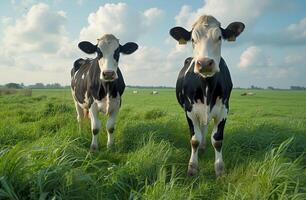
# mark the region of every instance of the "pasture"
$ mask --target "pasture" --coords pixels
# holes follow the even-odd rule
[[[91,137],[89,121],[83,121],[83,130],[79,133],[76,118],[76,114],[70,90],[33,90],[32,96],[26,96],[22,94],[0,95],[0,199],[177,199],[306,199],[306,157],[305,153],[306,139],[306,92],[298,91],[273,91],[266,90],[252,91],[257,94],[253,96],[241,96],[242,90],[234,90],[230,102],[230,112],[225,131],[223,151],[225,166],[225,176],[216,179],[214,171],[214,152],[210,142],[211,125],[207,137],[207,149],[199,153],[199,175],[193,178],[186,177],[187,166],[190,154],[189,132],[184,113],[177,103],[173,89],[158,90],[158,95],[150,95],[151,90],[138,90],[137,94],[132,93],[134,89],[127,89],[123,96],[123,100],[114,135],[115,146],[110,150],[106,149],[105,117],[101,115],[103,128],[99,135],[99,151],[93,154],[89,152]]]

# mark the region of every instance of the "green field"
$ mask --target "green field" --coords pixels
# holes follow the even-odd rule
[[[260,90],[253,96],[241,96],[242,90],[234,90],[231,98],[229,118],[225,130],[223,153],[225,165],[225,175],[219,178],[214,177],[214,152],[211,145],[207,145],[206,151],[199,154],[199,175],[192,178],[186,176],[188,162],[190,154],[189,132],[183,111],[177,103],[174,90],[170,89],[159,90],[159,95],[151,95],[149,90],[138,90],[139,94],[132,94],[132,89],[127,89],[124,94],[121,108],[115,130],[115,144],[112,150],[106,150],[106,131],[104,127],[99,136],[99,151],[93,154],[89,152],[91,137],[89,121],[83,122],[83,131],[79,132],[72,98],[69,90],[34,90],[32,96],[26,96],[22,94],[0,95],[0,199],[143,199],[251,199],[306,199],[306,92],[292,91],[276,91]],[[107,119],[101,115],[103,128]],[[211,126],[207,138],[210,144]]]

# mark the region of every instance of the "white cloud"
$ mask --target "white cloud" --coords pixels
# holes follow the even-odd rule
[[[5,28],[2,42],[3,44],[3,48],[9,53],[15,54],[13,53],[39,52],[52,53],[56,52],[65,38],[65,29],[64,25],[66,20],[66,18],[63,12],[55,12],[51,11],[48,5],[44,4],[38,4],[33,6],[32,6],[27,14],[16,20],[15,24],[9,25]]]
[[[72,64],[73,57],[77,56],[76,42],[71,41],[68,37],[68,34],[65,27],[66,19],[65,12],[61,11],[54,11],[46,4],[39,3],[31,7],[27,13],[13,21],[12,20],[4,26],[3,37],[0,42],[1,47],[0,54],[0,60],[1,58],[0,69],[3,70],[12,71],[20,74],[30,72],[34,74],[41,74],[35,79],[40,79],[40,82],[44,82],[47,77],[51,73],[58,73],[60,78],[62,73],[67,75],[66,81],[63,79],[59,80],[54,78],[54,82],[61,82],[67,83],[69,79],[69,71]],[[32,76],[24,77],[26,83],[33,78]],[[8,77],[2,77],[6,74],[1,73],[1,80],[6,80]],[[10,74],[10,76],[13,82],[16,77],[17,76]],[[45,77],[40,75],[45,73]],[[76,45],[73,48],[72,44]]]
[[[10,17],[3,16],[2,18],[1,16],[1,22],[4,26],[8,26],[12,21],[12,18]]]
[[[259,33],[255,33],[253,32],[249,33],[249,35],[248,40],[252,42],[257,45],[264,45],[288,47],[289,46],[302,46],[306,45],[306,18],[302,18],[298,23],[294,23],[277,32],[273,31],[264,33],[263,32]]]
[[[247,24],[253,23],[266,9],[268,9],[272,2],[271,0],[264,1],[244,0],[245,1],[238,0],[234,0],[230,1],[226,0],[205,0],[203,7],[197,9],[193,12],[191,7],[186,5],[182,7],[180,13],[175,17],[177,25],[183,26],[187,28],[191,28],[191,26],[196,19],[203,14],[212,15],[215,17],[225,26],[234,21],[241,21]]]
[[[253,46],[249,47],[241,54],[240,59],[238,66],[243,69],[253,67],[253,68],[264,67],[268,67],[270,64],[269,58],[266,55],[261,48],[260,48],[256,46]]]
[[[88,18],[88,26],[82,28],[80,35],[80,40],[88,40],[96,43],[96,39],[107,33],[112,33],[124,43],[130,41],[136,41],[142,35],[150,31],[156,23],[162,19],[163,15],[163,11],[157,8],[151,8],[142,12],[135,10],[131,7],[124,3],[120,3],[116,4],[106,4],[102,6],[95,12],[90,14]]]
[[[287,30],[290,34],[293,37],[302,38],[306,39],[306,18],[304,18],[300,20],[299,23],[295,24],[292,24],[288,26]]]

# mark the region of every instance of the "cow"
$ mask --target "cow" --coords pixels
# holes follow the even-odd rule
[[[217,19],[209,15],[203,15],[198,18],[193,25],[191,32],[181,27],[175,27],[170,30],[170,35],[181,44],[185,44],[191,40],[193,51],[193,56],[186,59],[183,67],[179,73],[176,84],[176,96],[179,103],[185,112],[191,135],[190,143],[191,145],[191,154],[188,166],[187,174],[192,177],[198,173],[198,152],[200,148],[205,149],[206,143],[205,136],[207,132],[209,122],[214,119],[214,127],[211,136],[211,141],[215,151],[215,161],[214,165],[216,176],[221,176],[224,170],[224,164],[222,156],[222,152],[223,134],[229,108],[229,100],[233,84],[232,83],[230,73],[224,60],[221,56],[221,47],[222,39],[230,41],[234,41],[244,29],[245,25],[240,22],[234,22],[228,25],[224,30]]]
[[[118,112],[121,105],[121,97],[125,89],[125,83],[121,72],[118,65],[120,54],[131,54],[137,50],[139,46],[135,43],[129,42],[123,45],[120,44],[118,39],[113,34],[106,34],[99,39],[96,45],[84,40],[77,45],[84,52],[88,54],[96,54],[96,57],[92,59],[83,59],[81,58],[75,61],[71,73],[71,89],[77,113],[77,120],[79,124],[84,117],[84,113],[88,113],[90,118],[91,124],[92,140],[90,148],[93,152],[98,150],[97,136],[101,127],[101,123],[98,117],[98,113],[101,112],[108,116],[106,127],[108,136],[107,143],[107,148],[111,147],[113,143],[113,136],[115,123]]]

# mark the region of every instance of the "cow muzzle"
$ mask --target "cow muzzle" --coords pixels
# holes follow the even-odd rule
[[[200,58],[195,61],[195,71],[204,75],[210,75],[214,74],[215,70],[215,63],[213,59],[207,58]]]
[[[110,70],[106,70],[102,72],[103,78],[104,80],[108,81],[112,81],[116,79],[116,75],[115,71]]]

